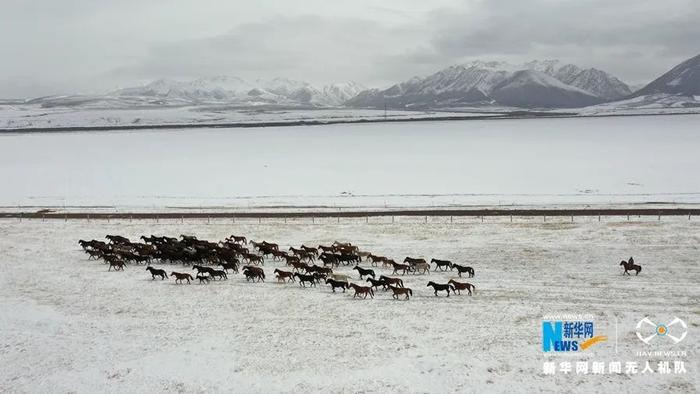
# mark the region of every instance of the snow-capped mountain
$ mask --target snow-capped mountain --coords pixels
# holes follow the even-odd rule
[[[603,71],[593,68],[584,69],[572,64],[562,64],[557,60],[547,60],[530,62],[525,64],[528,68],[540,71],[555,78],[565,84],[579,88],[598,97],[608,101],[620,99],[630,94],[631,90],[629,86],[617,78]]]
[[[664,94],[686,96],[695,96],[700,95],[700,54],[683,62],[673,68],[641,89],[635,92],[633,97]]]
[[[229,76],[216,76],[196,79],[192,81],[178,81],[166,79],[160,79],[143,86],[121,89],[111,93],[112,97],[137,97],[154,98],[174,102],[180,101],[191,103],[228,103],[242,105],[252,105],[269,104],[299,106],[338,106],[366,88],[356,83],[351,82],[329,85],[318,88],[306,82],[280,78],[276,78],[268,80],[260,79],[250,82],[237,77]]]
[[[697,108],[700,108],[700,54],[681,63],[645,86],[634,91],[634,93],[620,100],[587,108],[582,112],[586,114],[615,113],[636,113],[645,112],[662,113],[697,112]]]
[[[563,83],[551,76],[537,70],[519,70],[493,88],[491,95],[497,102],[504,105],[516,107],[559,108],[568,108],[581,107],[596,104],[601,102],[600,98],[582,89]]]
[[[363,107],[382,107],[386,105],[393,108],[466,106],[483,105],[515,105],[522,107],[573,107],[589,105],[612,100],[625,96],[630,93],[629,87],[618,79],[602,71],[595,69],[582,69],[572,64],[562,64],[556,60],[544,60],[515,65],[504,62],[493,62],[475,61],[467,64],[451,66],[425,78],[416,77],[383,90],[364,91],[346,104]],[[543,97],[544,92],[551,96],[548,100]],[[515,75],[516,79],[506,84]],[[517,95],[511,98],[507,94]],[[520,71],[531,71],[524,74]],[[531,94],[532,100],[527,99]]]

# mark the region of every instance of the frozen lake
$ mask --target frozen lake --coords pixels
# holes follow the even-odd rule
[[[627,117],[394,123],[246,129],[196,129],[192,130],[74,133],[9,134],[0,136],[0,205],[57,205],[178,206],[337,205],[389,205],[512,204],[517,203],[700,202],[700,115]],[[345,191],[354,197],[340,197]]]

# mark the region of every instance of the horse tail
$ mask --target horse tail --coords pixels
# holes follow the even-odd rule
[[[407,290],[411,297],[412,296],[413,296],[412,290],[410,288]]]

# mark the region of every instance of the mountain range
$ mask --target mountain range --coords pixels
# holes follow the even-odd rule
[[[120,89],[104,95],[86,96],[53,96],[24,101],[46,107],[123,108],[213,104],[238,107],[275,108],[358,108],[422,110],[462,110],[472,108],[500,108],[547,109],[591,107],[595,112],[599,109],[674,108],[700,107],[700,54],[681,63],[647,85],[631,87],[607,72],[594,68],[584,68],[554,60],[540,60],[519,64],[491,61],[477,61],[448,67],[425,77],[415,77],[383,89],[368,89],[355,82],[340,83],[318,87],[306,82],[283,78],[247,80],[233,76],[215,76],[186,81],[160,79],[141,86]]]
[[[504,62],[489,62],[477,61],[466,64],[452,66],[424,78],[416,77],[383,90],[376,89],[364,91],[349,101],[346,105],[362,107],[421,108],[440,108],[466,106],[491,106],[495,105],[528,108],[560,108],[581,107],[619,99],[631,94],[631,88],[619,79],[603,71],[594,68],[584,69],[572,64],[562,64],[556,60],[544,60],[515,65]]]
[[[109,96],[137,98],[155,98],[170,102],[177,101],[183,101],[193,103],[202,103],[223,102],[240,105],[259,105],[263,104],[316,106],[327,107],[340,106],[366,88],[355,82],[338,83],[318,88],[306,82],[280,78],[265,80],[248,81],[234,76],[216,76],[187,81],[179,81],[164,79],[160,79],[143,86],[121,89],[111,93]]]

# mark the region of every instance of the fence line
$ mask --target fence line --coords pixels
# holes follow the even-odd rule
[[[700,209],[669,208],[665,209],[623,209],[611,208],[609,209],[513,209],[473,210],[467,209],[445,210],[396,210],[374,211],[350,211],[334,212],[328,211],[306,212],[300,211],[278,212],[159,212],[98,213],[76,212],[0,212],[0,219],[16,218],[20,221],[28,219],[39,219],[43,222],[47,220],[91,220],[105,220],[108,224],[110,220],[125,219],[130,222],[134,220],[153,220],[156,224],[161,219],[170,219],[184,223],[185,219],[205,219],[207,224],[216,219],[229,219],[233,225],[245,219],[256,220],[258,224],[262,224],[263,219],[278,219],[286,224],[288,220],[309,219],[314,224],[332,221],[340,225],[342,219],[358,219],[370,224],[370,218],[391,218],[391,223],[397,223],[400,218],[426,223],[434,223],[431,218],[443,218],[450,223],[455,223],[455,218],[471,218],[484,223],[486,218],[509,218],[512,224],[514,217],[518,217],[539,220],[544,223],[556,222],[555,218],[568,219],[574,224],[576,217],[593,219],[597,216],[597,221],[601,222],[603,217],[626,217],[627,221],[631,221],[633,217],[653,217],[659,222],[663,216],[676,217],[686,217],[690,221],[694,215],[700,214]]]

